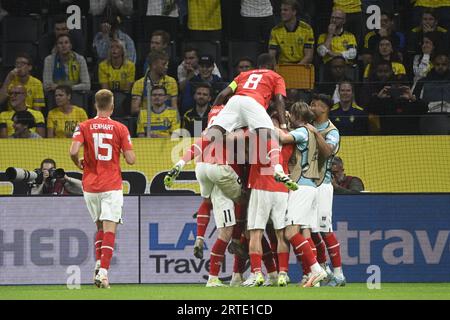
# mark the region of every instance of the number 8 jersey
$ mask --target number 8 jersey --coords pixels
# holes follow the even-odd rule
[[[286,96],[286,88],[284,79],[274,71],[266,69],[257,69],[240,73],[230,84],[229,87],[233,90],[235,95],[239,95],[251,97],[266,109],[267,109],[273,96],[279,94]]]
[[[120,164],[120,154],[125,151],[132,150],[132,145],[130,135],[127,127],[121,123],[108,118],[100,117],[95,117],[94,119],[90,119],[79,124],[73,135],[73,141],[78,141],[84,145],[84,166],[82,183],[84,191],[93,193],[97,193],[118,190],[122,190],[122,180]]]

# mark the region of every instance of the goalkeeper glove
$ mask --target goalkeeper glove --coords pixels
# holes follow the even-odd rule
[[[164,179],[164,185],[167,187],[171,187],[176,179],[180,173],[184,165],[185,164],[183,160],[180,160],[167,174]]]

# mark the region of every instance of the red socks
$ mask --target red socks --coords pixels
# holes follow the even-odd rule
[[[341,260],[340,249],[340,245],[336,238],[335,234],[332,231],[331,233],[327,233],[323,238],[324,241],[326,245],[328,252],[333,268],[340,267],[342,266]]]
[[[315,248],[313,240],[310,238],[305,239],[307,240],[311,248],[312,252],[314,255],[314,257],[318,257],[317,256],[316,248]],[[302,264],[303,274],[308,275],[311,271],[310,265],[308,265],[305,263],[303,263],[303,258],[302,260]]]
[[[299,233],[296,234],[296,235],[292,237],[289,241],[293,247],[294,251],[295,255],[296,253],[297,259],[301,258],[302,265],[305,265],[309,267],[313,265],[313,264],[317,262],[313,252],[309,244],[308,240],[307,240]]]
[[[257,272],[261,272],[262,255],[258,253],[250,253],[251,272],[253,273]]]
[[[279,270],[279,272],[288,272],[289,258],[289,252],[281,252],[277,254],[278,258]]]
[[[212,276],[218,276],[222,262],[223,262],[224,258],[225,251],[227,247],[228,243],[220,239],[217,239],[214,245],[211,250],[210,267],[210,273],[208,273]]]
[[[111,232],[105,232],[103,238],[101,249],[101,259],[100,267],[104,269],[109,269],[114,249],[115,238],[115,234]]]
[[[326,249],[324,241],[323,242],[322,238],[319,233],[312,233],[311,235],[314,242],[315,246],[317,250],[317,262],[321,264],[326,263],[327,260],[326,255]]]
[[[96,235],[95,242],[95,257],[96,261],[100,260],[101,258],[101,249],[103,237],[104,235],[103,230],[99,230]]]
[[[204,238],[208,224],[210,220],[210,212],[212,209],[212,204],[206,201],[203,201],[200,206],[198,210],[197,217],[197,236],[200,237]]]

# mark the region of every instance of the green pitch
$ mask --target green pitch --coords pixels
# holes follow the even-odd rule
[[[11,299],[42,299],[46,300],[89,299],[120,299],[185,300],[225,300],[229,299],[238,300],[266,300],[270,299],[289,300],[298,300],[315,299],[319,300],[342,299],[362,299],[366,300],[375,299],[443,299],[450,300],[450,283],[391,283],[381,284],[381,289],[368,290],[365,283],[355,283],[339,288],[326,287],[318,288],[301,288],[293,284],[283,288],[274,287],[244,288],[206,288],[202,285],[116,285],[112,284],[110,289],[99,289],[92,285],[84,285],[79,289],[70,290],[63,286],[58,285],[48,286],[0,286],[0,300]]]

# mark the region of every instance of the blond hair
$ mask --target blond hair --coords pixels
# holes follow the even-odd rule
[[[294,117],[295,121],[295,123],[290,124],[294,127],[296,127],[297,123],[301,121],[305,123],[311,123],[314,119],[315,117],[308,104],[302,101],[300,101],[293,104],[290,109],[290,114]]]
[[[106,89],[100,89],[95,95],[95,104],[98,110],[106,110],[110,109],[113,105],[114,101],[114,97],[112,92],[110,90]]]

